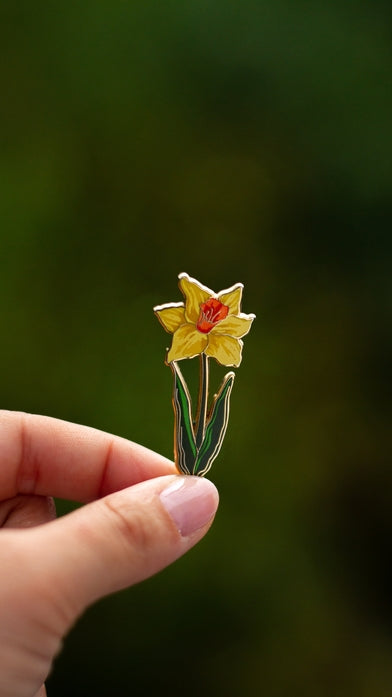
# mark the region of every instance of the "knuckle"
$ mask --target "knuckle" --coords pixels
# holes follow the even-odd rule
[[[118,535],[117,539],[119,543],[125,546],[128,551],[130,550],[135,553],[146,555],[151,547],[151,527],[146,524],[145,518],[140,510],[133,510],[131,516],[129,512],[129,506],[125,507],[115,497],[109,496],[101,500],[103,505],[110,516],[112,522],[115,526]]]

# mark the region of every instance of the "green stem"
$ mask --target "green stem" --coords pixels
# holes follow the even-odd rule
[[[205,432],[207,409],[209,374],[209,358],[204,353],[200,353],[200,375],[199,392],[197,416],[197,426],[195,442],[197,450],[199,450],[203,442]]]

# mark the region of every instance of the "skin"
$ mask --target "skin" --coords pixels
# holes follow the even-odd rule
[[[210,527],[218,502],[217,492],[211,483],[197,481],[188,492],[202,489],[202,502],[195,500],[191,518],[200,514],[196,528],[182,533],[160,498],[160,494],[174,484],[181,484],[177,500],[188,487],[182,487],[180,479],[188,485],[192,478],[179,478],[172,463],[159,455],[127,440],[89,428],[46,417],[0,410],[0,694],[9,697],[42,697],[46,695],[44,684],[64,635],[87,606],[99,598],[145,579],[174,561],[202,538]],[[52,496],[82,502],[86,505],[56,521]]]

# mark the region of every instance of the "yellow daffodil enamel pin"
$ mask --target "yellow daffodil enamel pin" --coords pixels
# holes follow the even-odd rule
[[[172,344],[167,354],[166,362],[172,370],[174,379],[173,402],[175,421],[174,449],[176,468],[183,474],[203,476],[207,473],[220,450],[228,424],[230,396],[235,376],[234,372],[227,373],[210,406],[208,406],[209,372],[209,357],[215,358],[220,365],[238,367],[242,358],[243,338],[249,331],[256,315],[241,313],[243,284],[239,283],[217,293],[182,272],[179,276],[179,287],[186,301],[155,306],[154,311],[166,331],[173,334]],[[188,388],[177,362],[200,355],[200,380],[197,413],[192,417],[192,403]]]

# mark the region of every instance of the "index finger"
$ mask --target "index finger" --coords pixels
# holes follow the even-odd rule
[[[176,473],[173,463],[156,453],[131,441],[91,428],[44,416],[0,410],[0,499],[10,498],[19,494],[33,494],[56,497],[86,502],[153,477]]]

